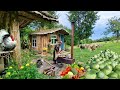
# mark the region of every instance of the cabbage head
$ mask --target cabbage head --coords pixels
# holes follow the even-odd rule
[[[107,79],[110,78],[106,75],[104,75],[103,79]]]
[[[119,64],[115,66],[115,70],[120,70],[120,64]]]
[[[91,66],[92,69],[99,69],[99,64],[97,63],[93,64]]]
[[[103,79],[105,75],[102,71],[101,71],[97,73],[97,77]]]
[[[112,71],[112,67],[109,65],[108,65],[104,67],[101,71],[106,75],[110,74]]]
[[[85,79],[95,79],[96,77],[96,72],[93,70],[89,70],[91,71],[86,72],[85,77]]]
[[[118,79],[120,79],[120,70],[119,70],[114,71],[118,74]]]
[[[105,64],[103,63],[99,65],[99,68],[102,69],[105,67]]]
[[[110,79],[111,78],[116,78],[117,79],[118,78],[118,74],[114,72],[113,72],[108,75]]]

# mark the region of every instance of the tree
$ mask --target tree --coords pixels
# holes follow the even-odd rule
[[[92,28],[93,30],[96,20],[100,19],[98,18],[100,17],[96,14],[99,12],[93,11],[69,11],[68,18],[70,19],[68,19],[71,23],[71,21],[75,21],[75,34],[74,34],[77,41],[78,39],[78,43],[80,43],[80,40],[86,39],[90,37],[93,33]]]
[[[113,17],[109,19],[108,20],[108,24],[107,22],[108,27],[106,29],[108,30],[104,32],[105,35],[109,35],[107,34],[112,33],[116,36],[117,41],[117,43],[120,35],[120,18],[118,18],[114,16],[115,17]]]

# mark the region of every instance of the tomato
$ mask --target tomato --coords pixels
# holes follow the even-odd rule
[[[65,69],[69,71],[71,70],[71,67],[69,66]]]

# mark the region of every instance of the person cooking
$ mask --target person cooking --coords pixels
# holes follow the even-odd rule
[[[56,38],[56,45],[54,47],[53,56],[53,60],[54,64],[56,64],[56,60],[57,58],[61,53],[61,47],[62,41],[58,41]]]

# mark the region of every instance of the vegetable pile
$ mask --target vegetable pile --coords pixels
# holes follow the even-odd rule
[[[87,71],[85,75],[85,79],[120,79],[120,55],[119,55],[116,53],[108,49],[104,51],[102,51],[98,54],[93,56],[90,60],[88,60],[84,66]]]
[[[62,79],[78,79],[84,75],[85,71],[85,69],[83,67],[79,66],[76,64],[72,64],[71,66],[67,66],[65,70],[62,71],[60,75]]]

